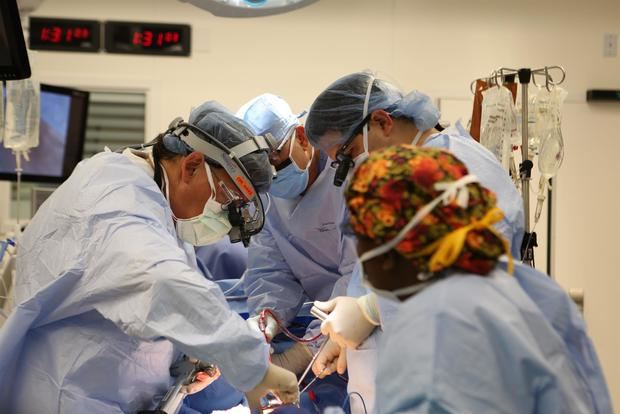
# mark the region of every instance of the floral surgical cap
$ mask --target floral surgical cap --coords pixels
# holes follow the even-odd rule
[[[356,170],[346,193],[347,204],[351,214],[350,223],[356,235],[369,239],[378,245],[384,244],[397,236],[419,210],[440,195],[442,191],[435,188],[436,183],[453,182],[469,174],[466,166],[448,151],[434,148],[422,148],[409,145],[388,147],[371,153],[368,159]],[[494,268],[498,258],[507,251],[507,243],[491,225],[503,218],[503,213],[496,206],[496,194],[476,183],[467,184],[468,198],[464,207],[455,200],[439,204],[417,225],[413,227],[394,248],[398,253],[409,260],[419,273],[435,273],[451,268],[484,275]],[[454,256],[450,259],[437,257],[448,251]],[[460,238],[460,243],[452,243]]]

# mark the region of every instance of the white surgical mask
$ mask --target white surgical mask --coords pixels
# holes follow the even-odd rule
[[[232,227],[228,219],[228,215],[220,203],[215,200],[216,193],[211,170],[207,163],[204,163],[211,191],[211,195],[204,207],[203,211],[200,215],[187,219],[180,219],[173,216],[176,222],[177,237],[195,246],[203,246],[215,243],[227,235],[230,231]],[[165,169],[162,167],[166,190],[166,197],[170,203],[169,194],[169,181]]]
[[[411,145],[417,146],[417,145],[421,138],[423,133],[423,131],[419,130],[418,131],[416,135],[413,140],[412,139]]]
[[[349,180],[366,159],[368,159],[369,155],[368,151],[364,151],[364,152],[360,154],[353,159],[354,163],[354,167],[349,171],[347,179]]]
[[[457,203],[463,208],[467,207],[469,200],[469,193],[467,185],[478,181],[476,176],[469,174],[456,181],[435,183],[435,190],[444,190],[441,194],[424,206],[413,216],[409,222],[393,239],[382,245],[367,251],[359,257],[360,267],[362,274],[364,285],[377,295],[386,299],[398,302],[400,301],[399,297],[413,295],[432,283],[433,274],[419,274],[417,279],[423,282],[390,291],[376,288],[367,281],[366,276],[363,270],[363,263],[386,253],[396,247],[414,227],[420,223],[427,215],[431,213],[436,206],[443,202],[445,205],[456,199]]]
[[[402,297],[409,297],[414,295],[432,283],[431,281],[416,284],[390,291],[390,290],[379,289],[372,286],[367,280],[365,276],[363,276],[363,285],[377,296],[393,302],[400,302]],[[362,267],[362,273],[363,271],[363,265]]]

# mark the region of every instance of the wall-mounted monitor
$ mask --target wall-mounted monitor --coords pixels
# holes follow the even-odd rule
[[[0,80],[12,80],[29,78],[31,74],[19,13],[16,0],[0,0]]]
[[[89,92],[74,89],[41,84],[40,111],[40,129],[39,146],[29,151],[29,161],[22,160],[22,181],[60,183],[68,177],[82,157],[83,153],[89,97]],[[15,164],[15,156],[11,150],[4,148],[0,143],[0,180],[16,181]]]

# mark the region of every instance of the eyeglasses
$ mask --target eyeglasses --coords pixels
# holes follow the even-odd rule
[[[289,146],[288,156],[285,160],[280,161],[282,152],[287,142],[293,145],[293,138],[295,135],[295,129],[293,128],[287,138],[283,139],[281,143],[275,149],[271,151],[269,156],[272,166],[274,162],[279,162],[278,164],[274,166],[275,170],[279,171],[291,164],[291,160],[290,155],[292,150]]]
[[[372,114],[368,114],[354,130],[341,147],[337,150],[336,161],[332,161],[332,167],[337,167],[339,163],[341,157],[346,154],[349,147],[353,141],[359,134],[363,133],[363,129],[366,124],[370,121],[371,115]]]

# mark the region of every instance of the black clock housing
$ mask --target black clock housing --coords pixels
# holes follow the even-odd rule
[[[100,37],[100,23],[93,20],[66,19],[43,17],[30,17],[29,24],[29,43],[30,49],[36,50],[57,51],[94,52],[98,52],[101,46]]]
[[[168,24],[141,22],[131,22],[109,21],[105,23],[105,50],[109,53],[134,54],[160,55],[173,56],[190,56],[191,50],[191,26],[183,24]]]

